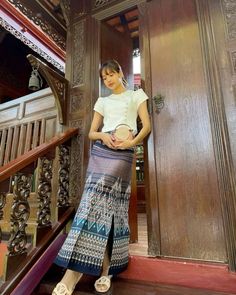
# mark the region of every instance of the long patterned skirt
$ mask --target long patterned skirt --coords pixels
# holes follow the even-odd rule
[[[124,270],[128,264],[128,252],[129,234],[128,215],[130,192],[131,171],[133,158],[133,150],[113,150],[98,142],[93,145],[88,166],[85,185],[80,204],[67,237],[62,247],[57,256],[55,263],[63,267],[87,274],[96,275],[100,275],[105,252],[107,245],[109,246],[110,254],[110,265],[109,274],[117,274]]]

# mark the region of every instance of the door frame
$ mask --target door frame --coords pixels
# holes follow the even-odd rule
[[[144,142],[144,158],[145,188],[146,204],[147,222],[148,244],[148,254],[151,256],[159,256],[160,250],[160,233],[155,229],[159,228],[159,221],[157,192],[156,171],[154,156],[155,151],[154,148],[154,135],[152,131],[148,138]],[[146,9],[146,3],[149,0],[124,0],[124,1],[105,7],[101,10],[93,12],[91,15],[98,27],[96,39],[100,40],[100,25],[102,21],[117,14],[134,7],[138,7],[139,15],[143,15],[147,20]],[[150,59],[149,42],[148,38],[139,38],[141,57],[141,85],[149,97],[148,106],[150,115],[152,118],[152,103],[151,99],[152,95],[151,90],[151,78]],[[93,51],[97,52],[95,60],[94,58],[92,68],[96,68],[99,63],[100,65],[100,42],[97,42]],[[146,20],[143,23],[144,27],[143,36],[148,33],[148,26]],[[152,183],[150,190],[150,183]]]

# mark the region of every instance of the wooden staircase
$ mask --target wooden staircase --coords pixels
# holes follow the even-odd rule
[[[188,288],[182,286],[152,283],[139,280],[133,280],[117,277],[113,279],[111,289],[105,294],[120,295],[232,295],[233,293],[220,292],[214,291],[198,288]],[[53,266],[50,270],[45,276],[40,283],[35,289],[31,295],[47,295],[51,294],[53,289],[57,283],[61,278],[63,274],[62,269]],[[97,294],[93,287],[94,283],[97,278],[90,276],[84,275],[76,287],[73,295],[88,295]]]
[[[60,248],[63,242],[63,237],[60,233],[72,218],[74,214],[74,208],[69,205],[69,186],[70,148],[71,138],[78,135],[78,129],[72,128],[61,134],[59,134],[46,143],[44,143],[13,160],[0,168],[0,192],[2,207],[1,205],[0,216],[4,220],[0,223],[1,267],[2,274],[0,291],[1,295],[8,294],[30,294],[45,273],[50,267],[56,254]],[[38,201],[36,222],[30,225],[33,229],[29,235],[26,231],[30,214],[30,204],[28,200],[34,179],[31,175],[37,175],[37,186],[35,186],[35,193]],[[13,202],[10,213],[10,221],[4,215],[4,206],[9,195],[9,191],[13,197]],[[10,233],[5,232],[6,227],[2,230],[2,224],[5,225],[6,223],[10,224]],[[51,196],[57,199],[56,206],[51,207]],[[51,219],[51,212],[57,213],[56,221]],[[22,281],[27,288],[24,293],[21,285],[18,286]],[[57,169],[53,169],[53,158],[57,163]],[[36,276],[39,281],[31,280]],[[60,177],[60,171],[63,171],[63,176]],[[52,176],[56,173],[55,177]]]

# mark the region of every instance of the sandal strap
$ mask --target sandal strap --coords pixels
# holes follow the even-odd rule
[[[63,283],[61,283],[61,282],[57,284],[52,293],[54,295],[70,295],[74,292],[70,290],[69,290],[67,286]]]
[[[94,286],[95,284],[95,288],[97,292],[102,293],[106,293],[109,289],[111,285],[111,279],[112,275],[108,276],[104,276],[100,277],[97,281],[96,279]],[[107,288],[107,289],[103,291],[99,290],[99,287],[101,287],[101,285],[105,285]]]

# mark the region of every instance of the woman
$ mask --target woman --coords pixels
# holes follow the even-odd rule
[[[95,288],[97,292],[105,293],[109,290],[112,276],[126,269],[128,264],[128,249],[129,237],[128,214],[130,191],[131,169],[135,145],[143,140],[151,130],[146,101],[148,98],[142,89],[135,91],[125,89],[127,84],[120,66],[115,60],[110,60],[101,65],[100,75],[106,87],[113,92],[109,97],[99,97],[94,107],[94,114],[89,134],[89,139],[95,141],[92,149],[87,172],[85,185],[81,201],[68,236],[57,256],[56,263],[61,266],[67,268],[65,275],[53,291],[52,295],[71,295],[76,285],[84,273],[101,277],[95,283]],[[137,135],[136,119],[139,114],[143,127]],[[102,130],[98,131],[102,125]]]

